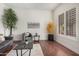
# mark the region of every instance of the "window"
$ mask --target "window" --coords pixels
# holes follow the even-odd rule
[[[59,34],[67,34],[65,35],[76,37],[76,8],[73,8],[69,10],[64,13],[59,15],[59,26],[58,24],[59,28]],[[64,15],[65,13],[65,17]],[[65,29],[65,30],[64,31],[64,29]]]
[[[69,11],[66,11],[66,35],[72,36],[76,36],[76,8],[72,8],[74,9],[70,9]]]
[[[63,14],[59,15],[59,34],[64,34],[64,12]]]

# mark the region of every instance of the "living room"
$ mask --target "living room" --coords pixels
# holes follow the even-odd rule
[[[0,42],[0,48],[4,47],[2,46],[3,42],[7,40],[7,37],[11,40],[10,44],[12,44],[12,46],[10,50],[6,48],[0,49],[2,50],[0,51],[4,50],[8,50],[6,51],[8,52],[2,53],[2,51],[0,54],[8,56],[21,56],[19,55],[24,56],[22,55],[26,56],[30,55],[31,56],[75,56],[79,55],[79,48],[78,44],[79,40],[78,41],[79,37],[79,32],[78,27],[79,27],[78,23],[79,25],[78,17],[79,13],[78,15],[79,4],[77,3],[0,3],[0,37],[1,35]],[[6,19],[5,17],[2,17],[6,14],[4,13],[8,13],[6,16],[7,17],[10,12],[9,13],[7,12],[4,10],[11,10],[15,13],[16,17],[14,15],[14,18],[18,21],[13,24],[16,24],[14,29],[14,26],[12,29],[12,33],[10,32],[10,28],[7,27],[7,29],[4,25],[3,20]],[[29,47],[28,48],[32,46],[32,49],[30,51],[23,54],[23,52],[24,52],[26,51],[22,49],[23,47],[25,49],[24,44],[22,44],[23,46],[21,47],[21,43],[19,46],[19,43],[19,42],[24,41],[26,41],[25,39],[22,38],[22,33],[25,36],[29,34],[27,33],[31,33],[32,38],[30,38],[34,41],[31,43],[32,45],[29,44]],[[11,37],[8,37],[10,35],[11,33]],[[27,42],[24,43],[28,44],[28,42]],[[17,47],[20,46],[18,47],[20,48],[15,48]],[[5,43],[4,45],[6,45]],[[27,46],[26,44],[25,46]],[[12,16],[11,17],[12,19]],[[70,25],[72,26],[69,26]],[[27,40],[28,41],[30,40]]]

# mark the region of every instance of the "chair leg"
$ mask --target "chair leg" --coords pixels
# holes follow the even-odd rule
[[[18,50],[16,50],[16,53],[18,57]]]
[[[30,48],[29,55],[30,57],[31,54],[31,50]]]

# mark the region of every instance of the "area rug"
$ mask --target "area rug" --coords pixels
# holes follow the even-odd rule
[[[35,44],[34,43],[33,48],[31,51],[31,56],[43,56],[43,54],[40,44]],[[16,54],[16,50],[12,50],[6,55],[9,56],[18,56]],[[29,51],[27,52],[22,56],[28,56],[29,55]],[[18,53],[19,53],[19,57],[21,54],[20,49]],[[27,50],[22,50],[24,52]]]

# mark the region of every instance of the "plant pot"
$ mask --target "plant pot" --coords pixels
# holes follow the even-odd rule
[[[54,41],[54,35],[52,34],[48,34],[48,40],[50,41]]]
[[[7,36],[6,38],[5,36],[5,40],[12,40],[14,38],[12,37]]]

